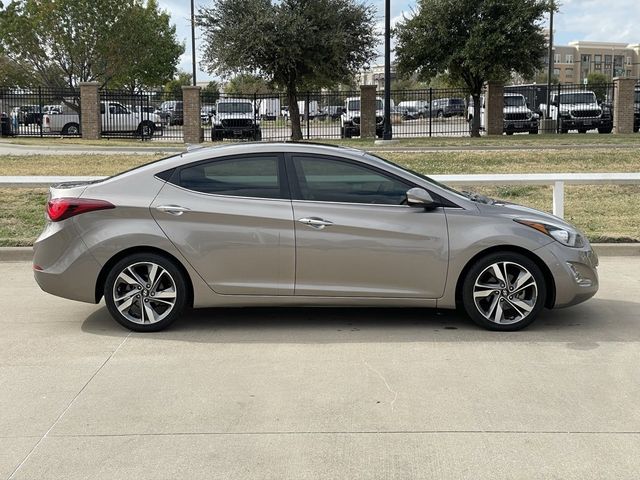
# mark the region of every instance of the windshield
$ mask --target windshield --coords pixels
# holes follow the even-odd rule
[[[583,92],[581,93],[569,93],[560,95],[560,102],[564,104],[585,104],[596,103],[595,95],[591,92]]]
[[[453,98],[454,99],[450,99],[449,103],[452,105],[462,105],[464,104],[464,100],[463,99]]]
[[[635,92],[635,103],[640,103],[640,90]]]
[[[507,107],[518,107],[525,106],[526,104],[524,97],[520,96],[505,96],[504,99],[504,106]]]
[[[360,111],[360,100],[350,100],[348,103],[348,110],[353,111]],[[383,103],[381,99],[376,99],[376,110],[381,110],[385,107],[383,107]]]
[[[218,104],[218,113],[251,113],[253,109],[252,108],[252,104],[249,102],[226,102]]]

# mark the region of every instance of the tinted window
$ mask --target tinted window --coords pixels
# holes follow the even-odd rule
[[[278,156],[253,156],[251,157],[237,157],[226,159],[219,159],[183,168],[179,171],[178,178],[175,183],[185,188],[203,193],[225,195],[267,198],[283,198],[280,187],[278,176]]]
[[[337,202],[400,205],[406,198],[406,192],[410,187],[405,183],[377,172],[367,167],[341,160],[323,157],[293,157],[302,200]]]

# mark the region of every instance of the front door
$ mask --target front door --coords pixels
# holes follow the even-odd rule
[[[293,154],[288,163],[295,190],[293,204],[296,238],[296,279],[295,294],[304,296],[401,297],[434,299],[443,295],[448,263],[448,238],[445,214],[442,207],[431,211],[404,205],[407,191],[415,185],[363,164],[345,159],[312,155]]]

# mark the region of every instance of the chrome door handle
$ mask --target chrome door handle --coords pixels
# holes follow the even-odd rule
[[[299,222],[314,228],[319,229],[323,229],[328,226],[332,226],[333,222],[317,217],[305,217],[307,218],[302,218],[298,220]]]
[[[176,205],[162,205],[156,207],[155,206],[156,210],[173,215],[177,216],[181,215],[185,212],[187,212],[191,210],[189,208]]]

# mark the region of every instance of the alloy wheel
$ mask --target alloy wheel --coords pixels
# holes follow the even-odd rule
[[[505,261],[493,263],[484,269],[476,279],[473,288],[473,300],[478,311],[484,318],[496,324],[507,325],[520,322],[529,316],[536,304],[538,297],[538,285],[533,275],[524,267],[517,263]]]
[[[129,321],[138,324],[146,325],[160,322],[170,314],[177,302],[177,290],[175,281],[169,272],[161,266],[153,262],[138,262],[125,267],[116,277],[113,287],[113,301],[120,314]]]

